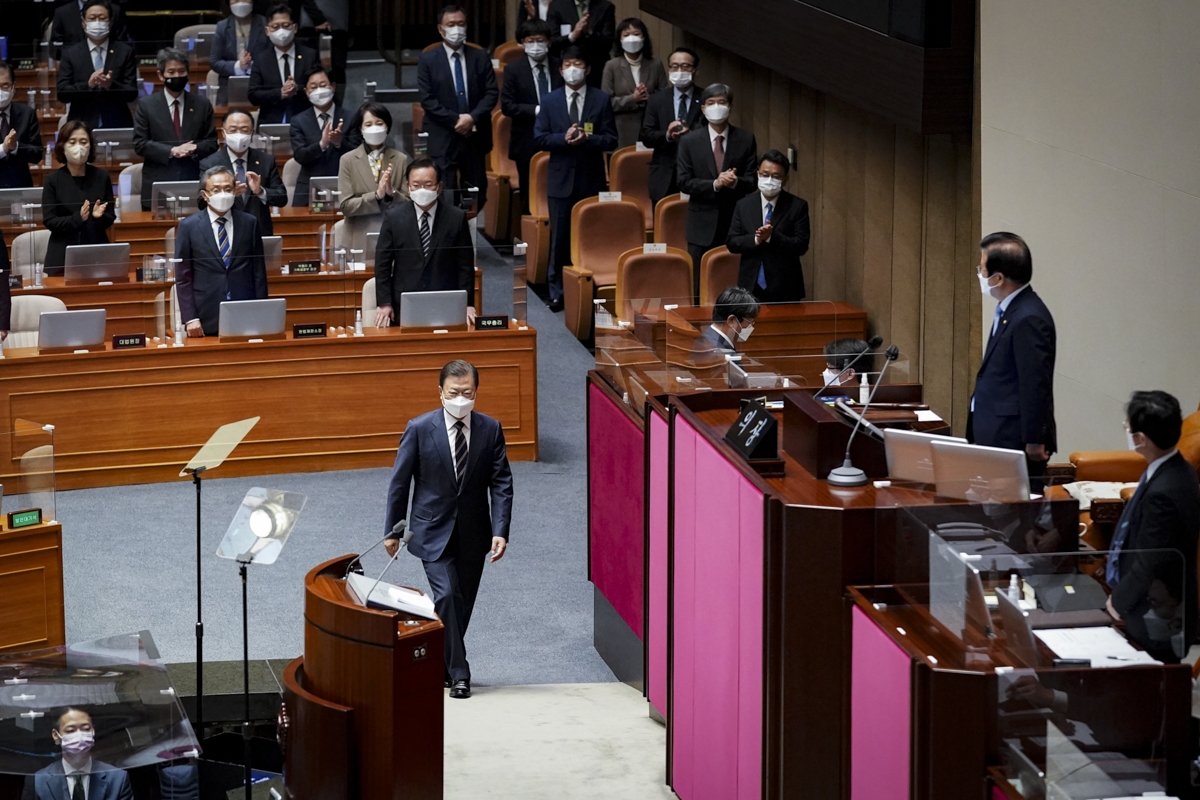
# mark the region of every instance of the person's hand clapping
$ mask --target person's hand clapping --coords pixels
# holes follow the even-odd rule
[[[649,94],[646,85],[643,83],[639,83],[634,92],[633,96],[636,102],[641,103],[647,102]]]
[[[673,120],[668,126],[666,133],[667,141],[677,141],[683,134],[687,132],[687,128],[680,120]]]
[[[91,219],[100,219],[106,211],[108,204],[107,202],[98,202],[92,207],[91,214]]]
[[[262,180],[260,175],[252,171],[248,171],[246,174],[248,188],[251,194],[255,196],[259,195],[262,191]]]
[[[720,173],[717,179],[718,186],[722,188],[734,188],[737,183],[737,179],[736,170],[731,168]]]
[[[378,199],[382,199],[386,196],[390,195],[392,191],[391,182],[392,167],[389,165],[382,173],[379,180],[376,191],[376,195]]]
[[[755,236],[756,245],[770,240],[773,230],[773,226],[769,223],[767,223],[757,229]]]
[[[288,79],[281,88],[281,99],[289,99],[296,93],[298,86],[294,78],[289,77]]]
[[[81,219],[85,221],[89,219],[90,209],[91,205],[91,201],[87,201],[85,200],[82,205],[80,212]]]
[[[574,42],[581,35],[586,32],[590,16],[590,12],[585,12],[575,25],[569,38]]]
[[[16,151],[18,145],[17,132],[13,127],[5,137],[2,145],[4,150],[8,153],[12,153]]]

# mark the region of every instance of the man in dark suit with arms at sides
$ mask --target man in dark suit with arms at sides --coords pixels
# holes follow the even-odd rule
[[[84,121],[92,131],[97,128],[129,128],[133,122],[128,105],[137,99],[140,85],[134,47],[110,35],[113,10],[109,0],[85,0],[82,11],[86,38],[63,49],[56,80],[57,98],[59,102],[71,104],[66,119]]]
[[[470,698],[471,675],[463,640],[469,624],[486,558],[494,563],[504,556],[508,543],[513,494],[512,479],[501,425],[496,420],[473,410],[479,383],[478,371],[468,362],[457,360],[444,365],[438,380],[442,407],[409,421],[402,437],[388,491],[385,531],[393,531],[397,522],[407,517],[412,537],[407,549],[422,561],[432,591],[435,608],[445,627],[445,683],[454,699]],[[393,556],[399,545],[398,539],[387,539],[384,545]],[[416,481],[410,509],[409,490]]]
[[[486,51],[465,45],[467,19],[465,11],[460,6],[448,5],[439,13],[438,29],[443,45],[421,54],[418,63],[418,84],[424,116],[422,131],[428,134],[428,155],[438,163],[448,187],[459,192],[476,186],[479,210],[486,204],[486,157],[493,147],[491,114],[499,97],[494,68]]]
[[[677,165],[678,140],[703,123],[700,100],[702,91],[693,84],[700,57],[689,48],[676,48],[668,58],[668,77],[673,87],[659,90],[652,95],[647,104],[640,137],[642,144],[654,150],[650,163],[648,183],[651,202],[656,206],[661,199],[678,192]]]
[[[597,89],[601,87],[603,67],[613,47],[616,30],[615,5],[609,0],[552,0],[546,19],[553,31],[552,52],[565,60],[562,54],[569,47],[579,47],[587,62],[595,67],[587,77],[588,85]]]
[[[967,440],[976,444],[1025,451],[1033,491],[1038,491],[1048,460],[1057,447],[1053,397],[1053,379],[1056,349],[1056,334],[1054,321],[1048,309],[1029,284],[1032,277],[1032,259],[1028,246],[1020,236],[1005,231],[985,236],[981,242],[981,259],[976,271],[982,293],[999,301],[971,400],[967,429]]]
[[[253,130],[253,121],[248,113],[240,110],[231,110],[224,119],[225,146],[199,163],[202,171],[221,165],[231,170],[235,178],[235,209],[252,215],[256,219],[260,236],[273,236],[273,224],[270,206],[281,207],[287,205],[287,191],[273,157],[268,154],[250,147]]]
[[[537,150],[534,135],[534,127],[542,98],[563,85],[559,60],[548,55],[550,28],[543,20],[527,20],[518,27],[518,38],[525,51],[525,57],[514,60],[505,67],[501,96],[501,107],[503,114],[511,118],[509,157],[517,166],[523,213],[528,214],[532,188],[529,179],[530,162]]]
[[[442,198],[442,174],[435,161],[421,157],[408,166],[406,178],[411,201],[386,212],[380,231],[375,258],[377,309],[375,319],[375,327],[387,327],[397,320],[401,296],[404,292],[466,290],[468,300],[468,322],[474,321],[474,254],[466,212]]]
[[[133,800],[134,796],[128,774],[123,770],[95,759],[91,755],[96,733],[89,713],[81,709],[68,707],[60,712],[51,733],[54,741],[62,750],[62,757],[26,779],[22,800],[75,800],[80,797],[89,800]]]
[[[1182,430],[1182,414],[1177,399],[1163,391],[1135,391],[1126,407],[1128,445],[1149,462],[1133,496],[1128,501],[1114,531],[1105,577],[1111,591],[1108,601],[1109,614],[1125,624],[1126,634],[1155,657],[1167,663],[1178,663],[1197,639],[1197,545],[1200,534],[1200,485],[1196,472],[1176,448]],[[1173,549],[1178,555],[1160,552]]]
[[[805,298],[804,280],[800,258],[809,249],[810,225],[807,201],[787,192],[782,188],[787,179],[789,166],[786,156],[776,150],[769,150],[760,158],[757,175],[759,192],[744,197],[736,206],[726,243],[729,250],[741,256],[738,278],[738,285],[753,292],[756,298],[763,302],[797,302]]]
[[[233,209],[235,198],[234,176],[228,167],[218,166],[207,170],[201,178],[201,196],[207,208],[180,221],[178,228],[175,257],[179,260],[176,285],[180,314],[189,338],[218,334],[220,302],[267,298],[267,282],[262,239],[253,216]]]
[[[0,188],[20,188],[33,186],[30,165],[39,162],[44,153],[44,149],[38,120],[34,111],[25,103],[13,102],[15,95],[15,73],[9,63],[0,60]]]

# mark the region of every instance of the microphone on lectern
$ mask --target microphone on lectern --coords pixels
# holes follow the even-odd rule
[[[394,525],[392,529],[368,549],[357,556],[350,561],[343,576],[343,581],[350,574],[355,563],[360,562],[363,557],[388,539],[400,539],[406,527],[406,520],[402,519]],[[411,537],[411,533],[404,540],[406,544]]]
[[[847,443],[843,466],[836,468],[829,473],[827,480],[831,485],[842,486],[859,486],[867,483],[867,477],[864,471],[852,465],[850,455],[851,447],[857,432],[865,419],[874,395],[882,383],[888,367],[899,357],[899,348],[895,345],[891,345],[885,352],[885,362],[879,378],[861,411]]]
[[[402,550],[408,545],[414,534],[413,529],[408,529],[405,533],[395,553],[391,558],[380,575],[367,594],[364,603],[368,602],[371,595],[375,590],[392,564],[393,564]],[[392,530],[396,532],[403,527],[404,522],[403,520]],[[395,538],[390,536],[387,538]]]

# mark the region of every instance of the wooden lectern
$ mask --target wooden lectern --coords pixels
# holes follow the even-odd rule
[[[353,599],[342,576],[355,556],[347,555],[316,566],[305,577],[305,656],[292,662],[284,674],[284,700],[280,715],[280,739],[285,751],[285,781],[292,800],[356,800],[360,798],[391,798],[395,800],[440,800],[443,795],[443,624],[400,612],[364,608]]]

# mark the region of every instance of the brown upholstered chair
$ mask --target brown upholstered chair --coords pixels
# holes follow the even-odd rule
[[[624,200],[600,202],[596,196],[579,201],[572,210],[571,247],[572,265],[564,268],[563,276],[565,323],[577,338],[585,340],[591,336],[593,317],[593,298],[615,300],[618,258],[629,249],[641,248],[644,243],[644,215],[640,204],[632,200]]]
[[[715,303],[721,292],[730,287],[737,285],[740,256],[730,252],[724,245],[707,251],[702,258],[700,268],[700,305],[711,305]]]
[[[513,187],[516,172],[515,165],[507,156],[511,120],[502,114],[499,108],[495,108],[492,117],[492,125],[494,146],[488,156],[487,189],[488,202],[483,209],[483,230],[486,236],[493,241],[508,240],[511,234],[510,227],[511,219],[510,208],[513,201]],[[512,176],[504,168],[504,161],[512,168]]]
[[[686,230],[687,210],[687,202],[679,193],[662,198],[655,207],[653,239],[654,243],[664,243],[671,247],[687,250]]]
[[[502,67],[520,58],[524,55],[524,50],[520,42],[514,40],[503,43],[497,46],[493,53],[493,58],[498,61]]]
[[[634,199],[643,207],[646,232],[653,232],[655,219],[654,209],[650,201],[648,186],[648,170],[653,151],[649,149],[639,151],[634,145],[616,150],[609,161],[610,187],[612,191],[622,192],[623,199]]]
[[[543,284],[547,282],[548,263],[550,254],[549,210],[546,190],[549,153],[544,151],[535,154],[531,160],[529,173],[530,187],[530,214],[521,216],[520,239],[528,245],[527,256],[527,279],[528,283]]]
[[[620,255],[617,262],[616,293],[616,315],[618,319],[633,323],[636,310],[632,301],[643,299],[663,299],[682,306],[691,306],[692,272],[691,258],[686,251],[668,247],[666,253],[645,253],[643,246],[628,250]]]

